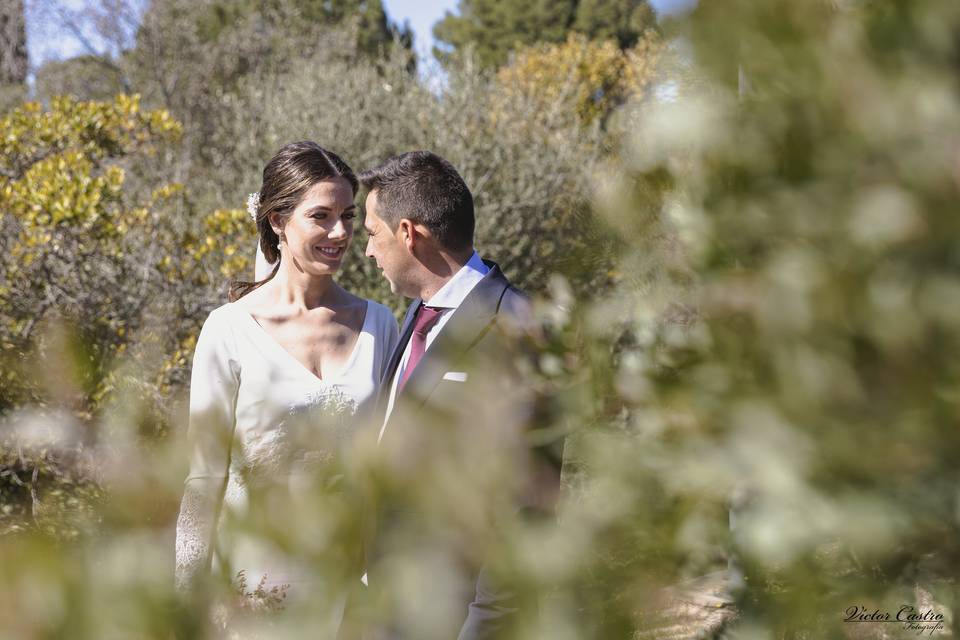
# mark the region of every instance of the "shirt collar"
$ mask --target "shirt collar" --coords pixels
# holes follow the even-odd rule
[[[424,301],[425,305],[432,307],[456,309],[489,271],[489,267],[484,263],[475,250],[467,263],[442,286],[428,301]]]

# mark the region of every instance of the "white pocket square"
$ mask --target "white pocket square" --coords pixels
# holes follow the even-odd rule
[[[446,372],[443,376],[443,380],[447,380],[459,382],[465,382],[468,376],[466,372],[461,372],[452,371]]]

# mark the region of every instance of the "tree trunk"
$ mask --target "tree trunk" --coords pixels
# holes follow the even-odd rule
[[[0,86],[15,85],[20,85],[25,82],[28,68],[28,57],[26,43],[24,4],[23,0],[0,0]]]

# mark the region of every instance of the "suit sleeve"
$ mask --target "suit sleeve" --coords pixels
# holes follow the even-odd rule
[[[499,372],[508,376],[518,391],[516,398],[522,405],[515,408],[515,415],[524,417],[517,427],[527,438],[520,438],[526,448],[519,457],[523,461],[518,471],[525,477],[524,488],[517,504],[515,516],[526,520],[536,520],[554,517],[560,482],[560,460],[562,456],[562,441],[545,444],[530,431],[537,426],[540,400],[515,368],[507,367]],[[480,569],[476,582],[473,601],[469,604],[467,616],[457,640],[490,640],[503,637],[513,637],[516,633],[516,615],[523,609],[536,606],[536,602],[525,599],[522,603],[514,585],[503,577],[496,575],[486,563]],[[529,300],[521,293],[511,287],[504,294],[498,311],[496,328],[490,333],[500,351],[524,360],[537,358],[537,345],[541,338]],[[490,349],[490,342],[483,347]]]
[[[493,579],[488,568],[484,567],[480,572],[477,580],[474,600],[469,604],[467,617],[458,636],[458,640],[490,640],[508,635],[512,636],[511,630],[512,618],[519,610],[516,591]]]
[[[228,473],[235,420],[236,399],[240,381],[231,328],[215,310],[206,320],[199,336],[194,356],[190,388],[189,426],[187,438],[190,460],[190,470],[187,478],[177,524],[176,545],[176,581],[178,588],[189,588],[209,567],[214,533]]]

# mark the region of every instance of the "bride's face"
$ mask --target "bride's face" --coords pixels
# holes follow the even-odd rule
[[[356,208],[353,191],[349,183],[343,177],[320,181],[309,189],[282,227],[283,235],[281,260],[292,258],[304,272],[314,275],[326,275],[334,273],[338,270],[353,237]]]

